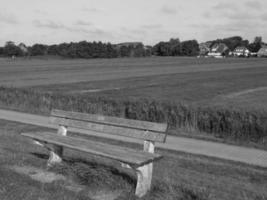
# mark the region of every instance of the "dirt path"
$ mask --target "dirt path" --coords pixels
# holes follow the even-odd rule
[[[232,93],[224,96],[225,97],[229,98],[233,98],[243,95],[255,92],[267,90],[267,87],[256,87],[258,88],[244,90],[239,92]]]
[[[267,151],[230,145],[219,143],[199,140],[195,139],[187,138],[180,137],[168,136],[165,144],[156,143],[156,146],[166,149],[180,151],[194,154],[203,155],[235,161],[263,167],[267,167]],[[40,126],[53,128],[57,128],[53,125],[49,124],[48,117],[17,112],[4,110],[0,110],[0,119],[1,119]],[[96,133],[98,132],[85,131],[78,129],[73,128],[69,131],[85,133],[89,135],[97,136],[106,138],[110,138],[124,141],[128,142],[141,143],[140,141],[134,139],[118,136]]]

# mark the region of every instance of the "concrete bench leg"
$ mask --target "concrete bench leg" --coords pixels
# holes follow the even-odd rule
[[[135,194],[136,196],[141,197],[145,195],[150,189],[151,187],[152,175],[153,167],[153,163],[151,163],[140,167],[136,169],[137,175],[137,182]]]
[[[150,189],[151,187],[153,168],[153,164],[152,162],[150,163],[145,165],[137,168],[136,170],[137,174],[137,182],[135,194],[136,196],[140,197],[144,196]],[[143,149],[145,152],[154,153],[154,150],[155,146],[154,142],[148,141],[144,141],[144,149]]]
[[[63,148],[62,146],[54,145],[53,144],[52,149],[51,147],[49,154],[50,152],[49,158],[47,164],[48,167],[50,167],[54,165],[55,164],[61,163],[62,162]],[[63,126],[60,126],[58,130],[57,134],[65,136],[67,135],[67,128]]]
[[[47,164],[48,167],[50,167],[56,164],[61,162],[62,160],[63,148],[60,146],[53,146],[50,152],[48,153],[50,154],[49,157]]]

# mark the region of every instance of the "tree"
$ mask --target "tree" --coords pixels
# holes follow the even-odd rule
[[[144,47],[145,49],[145,56],[148,57],[152,55],[152,49],[153,47],[148,45]]]
[[[263,43],[262,42],[262,37],[260,36],[256,36],[254,39],[254,43],[259,44]]]
[[[133,55],[135,57],[144,57],[146,55],[146,51],[143,44],[141,43],[139,44],[138,44],[134,47],[132,47]]]
[[[130,55],[130,49],[126,46],[121,46],[119,49],[119,53],[120,57],[129,57]]]
[[[247,49],[249,45],[249,41],[248,40],[244,40],[241,42],[241,46],[247,47]]]
[[[181,55],[181,44],[179,38],[173,39],[172,37],[169,42],[170,43],[170,47],[171,55],[173,56],[177,56]]]
[[[243,38],[239,36],[234,36],[232,37],[223,39],[222,42],[226,44],[228,48],[232,51],[234,51],[235,48],[239,46],[242,46]]]
[[[52,45],[48,46],[47,50],[47,54],[50,55],[59,55],[58,50],[58,45]]]
[[[92,54],[93,50],[92,47],[93,45],[85,41],[80,41],[82,42],[77,43],[77,53],[78,57],[83,58],[92,58]]]
[[[186,56],[197,56],[199,53],[199,45],[197,41],[195,40],[190,40],[186,41],[183,41],[181,44],[181,55]]]
[[[68,47],[68,44],[66,43],[62,43],[58,45],[56,49],[57,53],[56,55],[59,55],[64,57],[68,57],[68,49],[67,51]],[[76,53],[78,53],[77,51]]]
[[[4,53],[4,48],[2,47],[0,47],[0,55],[1,57]]]
[[[33,56],[46,55],[47,53],[47,49],[48,49],[46,45],[40,44],[34,44],[31,48],[31,53],[29,53]]]
[[[250,44],[249,45],[249,50],[252,52],[258,52],[262,45],[262,37],[258,36],[256,38],[255,36],[254,42]]]
[[[19,47],[15,45],[15,43],[11,41],[10,41],[6,42],[6,43],[3,49],[3,51],[4,55],[9,56],[21,56],[23,53]]]
[[[107,43],[107,45],[106,50],[107,50],[106,54],[107,58],[114,58],[118,57],[118,53],[113,45],[109,43]]]
[[[152,51],[154,55],[161,56],[171,56],[171,47],[169,42],[162,42],[164,41],[160,42],[153,47]]]
[[[77,56],[77,52],[76,48],[77,50],[77,45],[74,43],[69,43],[71,44],[67,45],[66,51],[67,57],[74,58],[78,57]]]

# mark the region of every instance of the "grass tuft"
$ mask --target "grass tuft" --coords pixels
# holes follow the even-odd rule
[[[182,129],[187,131],[194,130],[198,132],[205,132],[216,137],[239,142],[250,142],[258,144],[266,145],[267,131],[267,115],[266,111],[254,110],[243,110],[239,108],[234,109],[229,107],[211,106],[200,107],[195,105],[178,102],[157,101],[152,99],[131,99],[127,98],[121,99],[85,94],[74,95],[72,94],[42,92],[32,89],[0,87],[0,106],[4,108],[14,109],[31,113],[48,114],[52,108],[89,113],[96,113],[100,114],[155,122],[168,122],[172,130],[178,130]],[[179,133],[179,130],[172,133]]]

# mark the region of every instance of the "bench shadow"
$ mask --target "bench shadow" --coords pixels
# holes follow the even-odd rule
[[[118,165],[114,166],[99,162],[95,161],[91,161],[80,158],[64,157],[63,160],[67,167],[69,166],[78,165],[84,165],[88,166],[88,169],[98,169],[110,172],[112,176],[113,175],[119,177],[120,177],[124,180],[129,184],[132,185],[136,185],[137,178],[136,177],[133,172],[133,170],[125,169],[121,167]],[[41,159],[49,160],[49,155],[42,153],[31,152],[30,154]]]
[[[31,152],[30,154],[41,159],[47,159],[48,161],[49,156],[47,154],[41,153]]]

